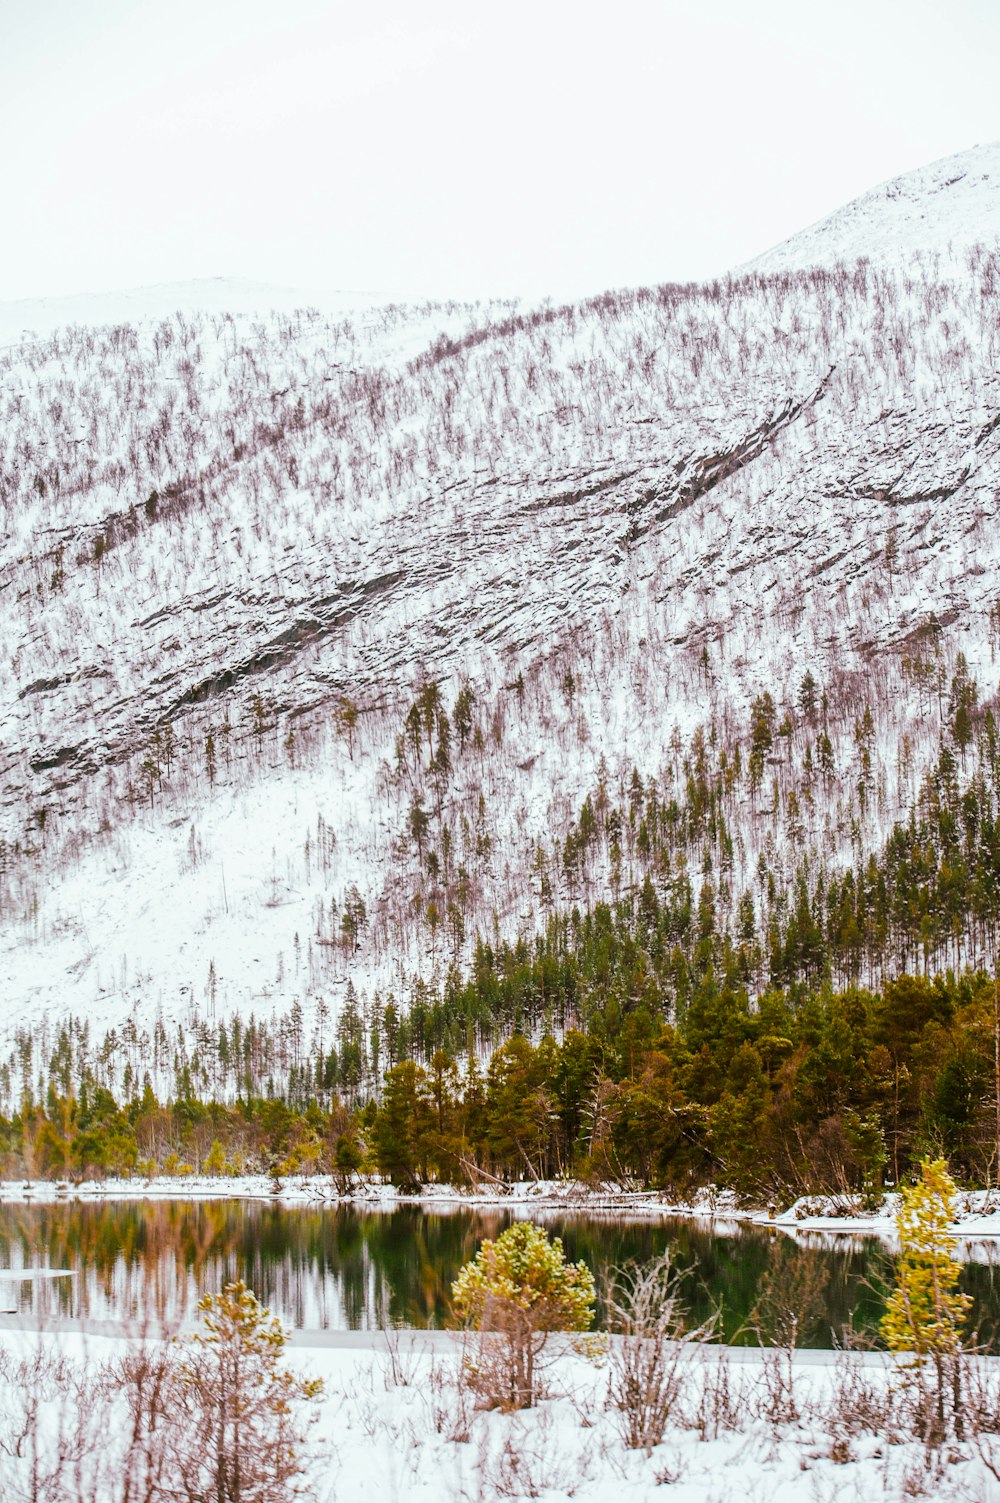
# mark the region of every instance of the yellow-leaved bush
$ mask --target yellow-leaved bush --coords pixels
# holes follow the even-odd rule
[[[505,1408],[529,1407],[534,1401],[538,1359],[548,1334],[554,1331],[587,1332],[593,1320],[595,1291],[593,1274],[584,1262],[568,1263],[560,1238],[550,1239],[542,1229],[530,1222],[519,1222],[506,1229],[496,1240],[484,1240],[475,1258],[462,1268],[451,1289],[457,1316],[482,1335],[478,1354],[466,1363],[468,1377],[486,1403]]]
[[[202,1328],[178,1342],[175,1378],[169,1393],[171,1417],[176,1423],[170,1464],[177,1480],[170,1495],[186,1499],[210,1498],[232,1503],[280,1503],[299,1495],[297,1480],[304,1470],[300,1452],[305,1438],[296,1413],[300,1402],[318,1399],[323,1392],[322,1380],[301,1378],[283,1365],[288,1336],[281,1322],[262,1306],[242,1280],[227,1284],[220,1293],[206,1295],[197,1303]]]
[[[939,1354],[950,1355],[960,1350],[962,1327],[972,1299],[956,1290],[962,1266],[951,1256],[957,1244],[949,1230],[954,1220],[956,1187],[943,1160],[921,1162],[921,1178],[915,1185],[903,1187],[896,1224],[901,1250],[896,1285],[881,1321],[881,1331],[891,1351],[913,1352],[920,1356]]]
[[[959,1437],[963,1430],[962,1372],[963,1328],[972,1299],[957,1288],[962,1268],[952,1255],[957,1243],[949,1230],[954,1222],[956,1187],[943,1159],[922,1160],[920,1181],[902,1189],[896,1224],[900,1245],[896,1284],[881,1321],[881,1332],[891,1352],[912,1353],[921,1396],[919,1411],[920,1426],[925,1439],[937,1444],[947,1435],[949,1419]],[[925,1379],[925,1369],[933,1376],[929,1385]]]

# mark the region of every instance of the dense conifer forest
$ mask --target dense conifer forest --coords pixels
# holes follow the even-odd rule
[[[284,1081],[255,1079],[267,1043],[254,1025],[219,1031],[219,1064],[242,1085],[237,1096],[195,1092],[189,1064],[179,1067],[176,1092],[161,1102],[148,1082],[119,1101],[86,1070],[75,1078],[69,1037],[46,1065],[45,1094],[26,1092],[17,1111],[0,1119],[0,1164],[3,1174],[58,1178],[249,1173],[333,1175],[343,1192],[374,1172],[407,1189],[434,1179],[475,1186],[500,1180],[565,1176],[651,1184],[680,1197],[713,1182],[755,1198],[817,1192],[877,1198],[882,1186],[907,1176],[921,1157],[941,1152],[966,1184],[994,1184],[997,1171],[996,1061],[998,1016],[995,982],[979,972],[935,979],[905,975],[877,990],[805,986],[768,990],[752,1009],[735,972],[718,978],[710,970],[692,984],[680,1021],[666,1024],[645,962],[650,930],[637,918],[632,934],[618,932],[607,911],[582,920],[574,949],[494,956],[484,947],[476,976],[404,1023],[390,1009],[367,1037],[359,1017],[345,1016],[329,1051],[292,1064]],[[448,1029],[490,999],[513,1018],[513,1030],[483,1063],[475,1049],[460,1064],[447,1045]],[[533,1010],[575,1008],[593,968],[614,974],[616,992],[580,1026],[530,1041],[521,1029]],[[383,1049],[385,1070],[378,1094],[363,1084]]]

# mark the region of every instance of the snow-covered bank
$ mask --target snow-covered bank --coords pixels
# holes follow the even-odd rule
[[[460,1209],[503,1209],[519,1214],[549,1210],[642,1219],[678,1218],[711,1222],[717,1233],[743,1224],[778,1229],[785,1232],[878,1237],[892,1243],[900,1196],[888,1191],[876,1210],[862,1210],[858,1201],[844,1196],[802,1196],[784,1210],[754,1207],[733,1192],[708,1186],[686,1200],[676,1201],[656,1190],[636,1190],[612,1184],[594,1186],[572,1180],[517,1181],[510,1184],[482,1184],[475,1188],[444,1183],[424,1184],[418,1193],[403,1193],[393,1185],[372,1179],[342,1193],[333,1177],[318,1175],[287,1176],[277,1181],[266,1175],[216,1176],[191,1174],[150,1178],[111,1178],[70,1183],[48,1180],[0,1181],[0,1205],[119,1200],[264,1200],[283,1205],[341,1205],[376,1210],[416,1204],[438,1212]],[[956,1199],[956,1215],[950,1230],[957,1238],[968,1240],[1000,1239],[1000,1191],[960,1191]]]
[[[656,1191],[638,1191],[608,1184],[595,1187],[573,1180],[542,1180],[480,1185],[476,1189],[444,1183],[424,1184],[418,1193],[403,1193],[390,1184],[371,1179],[342,1194],[333,1178],[320,1175],[286,1176],[277,1181],[266,1175],[214,1176],[191,1174],[150,1178],[111,1178],[70,1183],[47,1180],[0,1181],[0,1204],[49,1203],[53,1201],[143,1199],[155,1200],[264,1199],[282,1204],[336,1203],[374,1209],[417,1204],[440,1210],[452,1207],[519,1209],[552,1207],[585,1212],[605,1212],[633,1216],[679,1216],[738,1221],[750,1218],[755,1213],[739,1206],[733,1192],[706,1189],[684,1202],[673,1201]]]
[[[983,1459],[995,1454],[989,1433],[930,1453],[899,1426],[903,1410],[890,1362],[874,1354],[849,1358],[801,1352],[794,1361],[794,1413],[771,1414],[768,1360],[759,1350],[694,1349],[663,1441],[647,1453],[627,1449],[609,1392],[609,1357],[598,1366],[566,1349],[548,1373],[548,1393],[534,1409],[513,1414],[478,1410],[458,1380],[459,1353],[444,1342],[374,1337],[363,1346],[328,1345],[292,1349],[286,1356],[295,1374],[323,1379],[324,1388],[309,1435],[305,1480],[316,1503],[365,1503],[374,1495],[416,1503],[482,1503],[492,1499],[529,1497],[597,1503],[652,1499],[666,1483],[677,1503],[701,1503],[737,1497],[779,1503],[801,1503],[805,1498],[846,1503],[920,1496],[996,1501],[1000,1488]],[[36,1336],[0,1331],[0,1409],[21,1402],[11,1383],[12,1360],[40,1351],[65,1357],[64,1374],[123,1355],[124,1342],[98,1338]],[[111,1475],[86,1493],[91,1503],[117,1503],[121,1483]],[[57,1417],[50,1397],[40,1414],[51,1438],[57,1434]],[[16,1498],[18,1458],[4,1458],[10,1495]]]
[[[895,1220],[900,1201],[898,1193],[886,1193],[877,1209],[862,1212],[848,1197],[807,1196],[799,1199],[781,1213],[753,1212],[746,1218],[751,1222],[793,1231],[877,1236],[891,1242],[895,1239]],[[983,1239],[1000,1238],[1000,1191],[961,1191],[956,1195],[955,1216],[950,1228],[951,1234],[960,1239]]]

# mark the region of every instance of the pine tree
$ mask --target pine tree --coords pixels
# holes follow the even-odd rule
[[[426,1070],[407,1059],[386,1073],[382,1102],[375,1121],[374,1143],[379,1172],[403,1191],[419,1190],[422,1178],[426,1177],[429,1131],[433,1125],[432,1109],[428,1091]]]
[[[410,832],[418,847],[418,854],[421,864],[423,863],[423,848],[430,826],[430,817],[423,808],[418,798],[413,803],[409,812],[408,823]]]
[[[354,749],[354,736],[359,714],[357,705],[346,695],[341,695],[334,709],[334,721],[337,733],[347,740],[350,760],[353,761]]]
[[[824,779],[828,780],[834,775],[835,767],[833,748],[828,734],[824,731],[817,740],[817,749],[819,767]]]
[[[322,1381],[298,1379],[282,1362],[287,1336],[280,1322],[261,1306],[243,1281],[227,1284],[220,1294],[206,1294],[198,1303],[202,1328],[178,1345],[178,1362],[172,1370],[165,1409],[172,1421],[170,1468],[177,1482],[170,1495],[185,1498],[211,1498],[221,1503],[276,1503],[300,1495],[302,1432],[298,1411],[301,1402],[316,1399],[322,1392]]]
[[[460,738],[460,750],[464,752],[464,747],[472,728],[472,715],[475,698],[474,692],[467,681],[459,691],[455,702],[453,714],[454,724]]]

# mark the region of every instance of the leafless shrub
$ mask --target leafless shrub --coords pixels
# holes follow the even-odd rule
[[[498,1445],[493,1450],[486,1436],[481,1443],[478,1461],[479,1495],[483,1500],[498,1498],[537,1498],[550,1492],[573,1497],[594,1473],[594,1451],[590,1445],[560,1444],[557,1436],[555,1419],[551,1411],[541,1408],[528,1420],[514,1420],[504,1428]]]
[[[383,1340],[377,1352],[377,1359],[382,1369],[386,1389],[403,1386],[410,1386],[414,1378],[418,1354],[411,1339],[404,1339],[400,1329],[388,1326],[382,1333]]]
[[[71,1363],[59,1351],[48,1351],[41,1342],[28,1356],[16,1360],[7,1355],[0,1369],[1,1410],[5,1423],[0,1435],[0,1494],[6,1503],[105,1503],[105,1499],[116,1497],[114,1467],[107,1448],[112,1408],[103,1374],[93,1362]]]
[[[794,1383],[794,1352],[823,1311],[827,1275],[815,1258],[793,1244],[784,1242],[772,1244],[768,1267],[761,1279],[755,1304],[750,1317],[750,1325],[762,1349],[760,1371],[760,1409],[768,1420],[775,1425],[796,1420],[801,1416]]]
[[[695,1403],[686,1413],[685,1422],[695,1429],[702,1441],[716,1440],[724,1432],[737,1432],[743,1429],[746,1410],[746,1385],[743,1373],[735,1370],[726,1347],[717,1347],[706,1353],[699,1368]]]
[[[962,1360],[965,1429],[975,1454],[989,1474],[1000,1483],[1000,1359],[967,1353]]]
[[[886,1364],[873,1361],[874,1354],[865,1350],[862,1344],[849,1340],[837,1351],[832,1372],[832,1391],[823,1416],[824,1426],[830,1439],[829,1456],[836,1462],[845,1463],[853,1459],[853,1441],[866,1434],[876,1436],[889,1443],[901,1438],[896,1398],[890,1383]]]
[[[175,1421],[174,1392],[177,1377],[175,1352],[166,1340],[143,1340],[109,1369],[110,1386],[124,1393],[130,1422],[127,1433],[125,1458],[120,1471],[122,1503],[155,1503],[169,1496],[173,1425]]]
[[[457,1365],[432,1359],[427,1376],[425,1390],[434,1431],[454,1443],[466,1443],[470,1440],[474,1416],[473,1395],[464,1376],[462,1360]]]
[[[680,1273],[671,1247],[658,1258],[645,1266],[631,1265],[613,1272],[606,1299],[611,1324],[617,1335],[610,1348],[609,1396],[623,1440],[629,1448],[644,1449],[647,1455],[660,1443],[681,1395],[691,1353],[712,1337],[718,1320],[715,1316],[691,1329],[679,1293]]]

